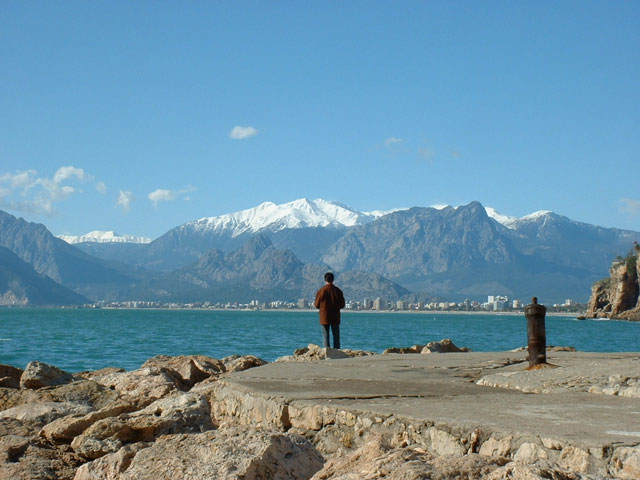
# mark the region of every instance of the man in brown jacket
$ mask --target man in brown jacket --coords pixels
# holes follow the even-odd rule
[[[334,277],[333,273],[328,272],[324,274],[325,285],[317,291],[314,306],[319,309],[319,319],[323,334],[323,345],[325,348],[330,347],[329,336],[329,327],[333,336],[333,348],[340,349],[340,309],[345,307],[345,300],[342,292],[337,286],[333,285]]]

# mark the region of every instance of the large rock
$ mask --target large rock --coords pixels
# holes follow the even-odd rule
[[[73,381],[73,375],[54,366],[38,361],[32,361],[27,366],[21,376],[20,381],[20,388],[37,389],[49,386],[54,386],[69,383]]]
[[[551,479],[574,480],[581,480],[585,478],[573,472],[567,471],[543,461],[539,461],[530,465],[517,462],[511,462],[501,467],[496,469],[484,478],[487,480],[510,480],[514,479],[523,480],[547,480]]]
[[[154,367],[157,368],[164,368],[176,372],[180,377],[187,388],[191,388],[194,385],[210,377],[218,376],[226,370],[224,363],[220,360],[202,355],[174,356],[158,355],[146,361],[141,367],[142,369]]]
[[[77,403],[63,402],[47,402],[45,403],[29,404],[17,406],[0,412],[0,418],[11,418],[41,426],[51,422],[58,418],[74,414],[85,414],[91,411],[91,407]]]
[[[633,249],[625,259],[620,259],[613,263],[609,271],[609,277],[602,280],[593,285],[586,313],[586,317],[606,317],[640,321],[640,247],[636,243]]]
[[[164,435],[148,448],[132,446],[83,465],[76,473],[75,480],[174,480],[180,478],[204,479],[283,480],[308,479],[323,466],[323,459],[308,440],[301,437],[260,430],[240,430],[236,427],[197,434]]]
[[[72,480],[81,461],[75,454],[56,447],[52,447],[32,439],[27,442],[21,439],[9,438],[5,442],[5,438],[0,439],[0,478],[8,480]],[[1,460],[4,455],[8,461]],[[7,450],[2,450],[4,445]]]
[[[338,349],[321,347],[315,344],[310,344],[306,347],[295,350],[292,356],[279,357],[274,361],[279,362],[302,362],[315,361],[329,359],[344,359],[356,355],[350,355],[345,351]]]
[[[199,432],[213,428],[211,421],[209,404],[204,396],[196,393],[177,393],[171,396],[161,399],[149,405],[145,409],[128,414],[123,414],[116,417],[109,417],[95,421],[70,443],[74,451],[83,457],[93,459],[118,450],[126,444],[152,441],[162,435],[189,432]]]
[[[420,448],[394,448],[390,446],[381,438],[375,438],[349,454],[335,458],[327,462],[324,467],[313,476],[311,480],[372,480],[376,479],[395,480],[446,479],[458,478],[478,479],[483,478],[504,462],[500,459],[482,457],[474,454],[461,457],[441,456],[436,456]]]
[[[452,341],[451,339],[444,339],[438,342],[430,342],[422,349],[420,353],[424,354],[433,353],[446,353],[463,352],[467,352],[470,350],[465,347],[461,348],[457,347]]]
[[[88,380],[83,380],[53,387],[45,387],[37,390],[23,389],[19,390],[0,388],[0,410],[4,410],[10,408],[22,405],[52,402],[67,402],[81,404],[89,406],[93,409],[99,409],[119,399],[120,397],[119,393],[95,382]]]
[[[443,339],[437,343],[433,341],[423,345],[417,344],[410,347],[394,347],[388,348],[383,351],[383,355],[388,354],[418,354],[441,353],[462,352],[466,352],[470,351],[467,347],[459,348],[453,343],[451,339]]]
[[[187,388],[184,384],[180,375],[170,369],[154,367],[146,367],[133,371],[121,373],[115,373],[94,377],[95,381],[123,395],[144,398],[150,403],[177,390],[184,390]]]
[[[238,371],[242,371],[267,364],[268,362],[258,357],[251,355],[246,355],[242,356],[236,355],[232,355],[222,359],[227,373],[230,373]]]
[[[635,447],[620,447],[615,450],[612,457],[609,470],[611,474],[617,478],[626,479],[640,479],[640,446]]]
[[[79,414],[68,415],[53,421],[44,426],[39,433],[41,437],[54,444],[60,444],[69,443],[97,421],[135,411],[140,408],[140,404],[134,401],[129,401],[124,400],[110,404],[97,411],[83,415]]]
[[[23,373],[23,370],[9,365],[0,364],[0,387],[11,388],[20,388],[20,379]]]

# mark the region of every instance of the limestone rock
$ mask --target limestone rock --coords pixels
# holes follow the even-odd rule
[[[465,347],[461,349],[454,344],[451,339],[444,339],[438,342],[430,342],[422,349],[420,353],[424,354],[433,353],[440,353],[463,352],[467,352],[470,350]]]
[[[538,460],[542,460],[547,459],[547,453],[545,449],[536,444],[532,443],[523,443],[518,449],[514,457],[514,461],[519,463],[530,464],[537,462]]]
[[[242,371],[267,364],[268,362],[258,357],[251,355],[247,355],[241,356],[237,355],[233,355],[221,359],[224,365],[227,373],[230,373],[238,371]]]
[[[51,422],[58,418],[73,414],[86,414],[92,409],[86,405],[67,402],[47,402],[44,403],[20,405],[0,412],[0,418],[11,418],[41,426]]]
[[[431,448],[439,455],[447,455],[460,457],[465,454],[465,449],[455,437],[449,433],[434,428],[430,428],[429,433],[431,440]]]
[[[614,477],[624,479],[636,479],[640,478],[640,446],[634,447],[620,447],[615,450],[611,459],[609,469],[610,472]]]
[[[307,479],[323,466],[323,459],[308,440],[301,437],[260,430],[242,430],[231,428],[197,434],[166,435],[160,438],[150,447],[137,450],[134,446],[83,465],[76,474],[75,480],[112,480],[174,480],[180,478],[242,479],[249,480],[269,479],[274,480]]]
[[[0,388],[0,411],[10,408],[22,405],[52,402],[67,402],[80,404],[89,406],[93,409],[99,409],[117,400],[121,397],[117,392],[95,382],[88,380],[82,380],[58,386],[52,387],[45,387],[37,390],[25,389],[18,390]]]
[[[17,459],[23,455],[29,444],[29,438],[17,435],[4,435],[0,437],[0,463],[13,462],[17,461]]]
[[[627,257],[614,262],[609,271],[609,277],[593,285],[585,316],[590,318],[605,317],[640,321],[640,247],[637,243]]]
[[[23,370],[9,365],[0,364],[0,387],[11,388],[20,388],[20,380]]]
[[[31,440],[26,445],[21,441],[14,438],[9,449],[4,453],[11,455],[8,461],[0,462],[0,478],[10,480],[72,480],[81,461],[77,456],[70,452]]]
[[[438,342],[430,342],[423,345],[419,344],[409,347],[394,347],[388,348],[383,351],[383,355],[395,353],[404,354],[416,354],[423,353],[421,354],[437,353],[460,352],[466,352],[470,351],[467,347],[459,348],[453,343],[451,339],[443,339]]]
[[[441,480],[458,478],[473,479],[483,478],[488,474],[504,463],[502,459],[481,457],[475,454],[465,455],[461,457],[442,456],[438,457],[420,448],[393,448],[380,437],[375,437],[360,448],[346,455],[337,457],[328,461],[321,470],[313,476],[311,480],[407,480],[434,479]]]
[[[84,457],[93,459],[118,450],[123,446],[130,443],[153,441],[161,435],[188,432],[199,432],[213,428],[211,421],[209,404],[204,396],[196,393],[177,393],[171,396],[158,400],[144,409],[128,414],[122,414],[116,417],[108,417],[95,421],[70,443],[75,452]]]
[[[488,480],[510,480],[514,479],[523,480],[547,480],[551,479],[574,480],[581,480],[583,477],[578,474],[573,473],[548,464],[544,461],[540,461],[533,465],[528,465],[516,462],[511,462],[495,470],[485,477]]]
[[[498,440],[492,437],[490,438],[482,444],[478,453],[483,456],[494,457],[506,457],[510,455],[511,451],[511,446],[512,438],[511,436]]]
[[[148,367],[128,372],[107,374],[103,376],[95,377],[94,380],[99,383],[124,395],[146,399],[150,403],[177,390],[183,390],[186,388],[181,377],[170,369],[153,367]]]
[[[106,375],[117,373],[123,373],[127,370],[117,367],[106,367],[101,369],[92,371],[85,371],[77,373],[76,376],[79,377],[90,380],[96,377],[102,377]]]
[[[164,368],[176,372],[180,377],[187,388],[191,388],[194,385],[210,377],[219,375],[226,370],[224,363],[220,360],[202,355],[174,356],[159,355],[147,360],[141,367],[142,369],[154,367],[157,368]]]
[[[42,388],[48,386],[62,385],[73,381],[73,376],[69,373],[62,370],[54,366],[38,361],[32,361],[27,366],[21,376],[20,381],[21,388],[36,389]]]
[[[589,453],[579,448],[571,446],[568,446],[562,449],[560,458],[558,464],[562,467],[570,471],[582,473],[587,473],[589,466]]]
[[[39,436],[54,444],[70,443],[75,438],[96,422],[103,419],[120,415],[138,410],[141,406],[137,402],[123,400],[109,405],[97,411],[83,415],[79,414],[68,415],[64,417],[57,419],[43,427],[39,433]]]
[[[287,356],[276,359],[276,362],[289,361],[301,362],[322,360],[329,359],[341,359],[350,358],[349,354],[341,350],[332,348],[324,348],[314,344],[310,344],[305,348],[295,350],[293,356]]]

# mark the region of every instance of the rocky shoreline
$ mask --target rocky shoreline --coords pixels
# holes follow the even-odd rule
[[[24,369],[0,365],[0,478],[15,479],[303,479],[319,480],[453,478],[528,479],[640,478],[640,440],[632,435],[626,440],[582,442],[554,433],[528,435],[521,429],[490,427],[490,416],[503,416],[492,397],[487,397],[497,411],[484,413],[488,423],[480,427],[462,419],[468,411],[455,411],[455,398],[479,398],[475,392],[501,392],[509,406],[523,391],[550,399],[584,395],[623,403],[633,411],[640,407],[640,355],[601,356],[585,370],[574,352],[557,352],[562,367],[534,373],[524,371],[524,353],[484,354],[463,353],[450,341],[400,348],[381,356],[370,352],[324,349],[312,344],[270,364],[254,356],[235,356],[218,359],[203,356],[153,357],[133,372],[115,368],[72,374],[39,362],[32,362]],[[400,384],[381,370],[387,365],[400,378],[404,370],[411,373],[410,381]],[[412,410],[416,405],[427,408],[438,421],[426,420]],[[430,397],[440,387],[445,401]],[[373,365],[384,378],[369,377]]]

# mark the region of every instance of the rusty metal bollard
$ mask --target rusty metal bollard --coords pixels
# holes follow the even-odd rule
[[[525,307],[525,316],[527,320],[528,348],[529,369],[541,364],[546,364],[546,335],[545,324],[546,306],[537,303],[537,297],[532,297],[532,303]]]

